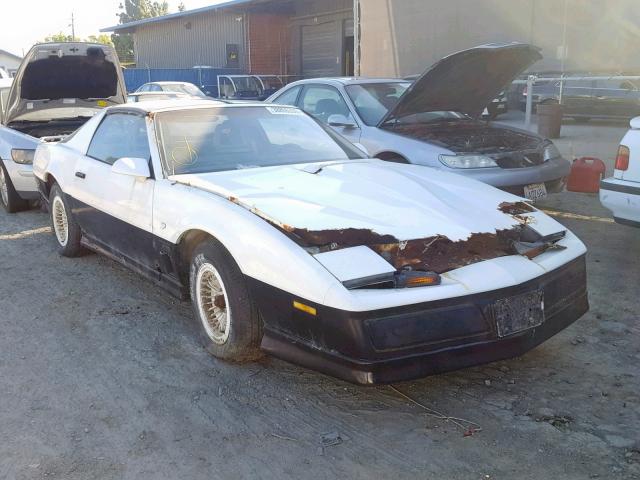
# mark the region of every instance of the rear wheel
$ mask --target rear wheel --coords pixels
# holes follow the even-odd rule
[[[83,251],[81,244],[81,229],[71,214],[70,210],[58,185],[54,185],[51,190],[50,195],[50,211],[53,233],[58,246],[58,251],[62,256],[71,257],[79,256]]]
[[[20,198],[15,189],[2,160],[0,160],[0,202],[7,213],[14,213],[26,209],[28,206],[28,202]]]
[[[247,361],[261,357],[259,346],[262,338],[262,325],[258,311],[251,297],[244,276],[227,250],[218,242],[212,239],[202,243],[195,249],[190,269],[190,291],[194,313],[202,328],[201,331],[210,353],[219,358],[236,361]]]

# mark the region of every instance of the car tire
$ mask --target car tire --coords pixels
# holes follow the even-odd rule
[[[24,200],[20,197],[15,189],[7,171],[4,166],[4,162],[0,158],[0,202],[7,213],[15,213],[27,208],[29,204],[28,201]]]
[[[255,360],[262,356],[259,346],[262,339],[262,322],[257,308],[251,297],[246,280],[240,269],[224,246],[215,240],[211,239],[202,243],[195,248],[190,267],[190,292],[194,314],[200,325],[200,330],[209,352],[215,357],[231,361],[242,362]]]
[[[71,210],[68,205],[60,188],[57,184],[51,187],[49,208],[53,233],[58,249],[59,254],[66,257],[77,257],[85,251],[81,245],[82,232],[74,217],[70,214]]]

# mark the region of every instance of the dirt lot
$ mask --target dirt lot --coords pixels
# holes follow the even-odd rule
[[[127,270],[98,255],[66,260],[55,253],[46,215],[33,210],[12,217],[0,212],[0,479],[125,479],[346,478],[531,479],[640,478],[640,300],[640,230],[611,223],[594,196],[565,193],[545,202],[544,207],[576,214],[556,217],[587,242],[591,311],[575,324],[522,358],[396,385],[363,389],[268,357],[260,364],[230,365],[210,357],[197,342],[189,304],[175,301]],[[450,420],[439,418],[435,412],[476,422],[482,430],[468,436]],[[607,137],[612,156],[624,128],[614,127]],[[398,390],[431,410],[427,411],[399,394]]]

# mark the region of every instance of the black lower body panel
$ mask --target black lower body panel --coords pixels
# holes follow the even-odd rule
[[[265,332],[261,347],[269,353],[285,360],[359,384],[388,383],[419,378],[429,375],[514,357],[525,353],[568,326],[588,311],[585,260],[583,255],[566,265],[525,283],[485,293],[367,312],[351,312],[339,310],[305,301],[248,277],[250,287],[265,322]],[[544,322],[507,335],[499,333],[496,306],[511,298],[544,298]],[[293,300],[301,301],[316,309],[316,316],[292,308]]]

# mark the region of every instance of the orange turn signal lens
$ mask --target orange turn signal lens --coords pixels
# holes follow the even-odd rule
[[[310,306],[295,300],[293,302],[293,306],[294,308],[302,311],[311,315],[316,316],[317,312],[316,308]]]
[[[408,287],[421,286],[436,285],[440,283],[440,278],[433,276],[422,276],[418,277],[408,278],[406,281],[406,286]]]
[[[620,144],[617,154],[615,164],[615,169],[618,170],[625,171],[629,168],[629,163],[630,151],[628,147]]]

